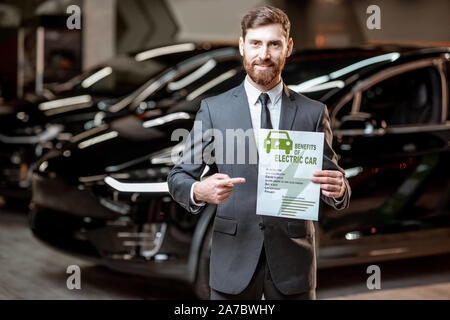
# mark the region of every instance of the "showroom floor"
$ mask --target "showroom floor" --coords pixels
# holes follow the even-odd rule
[[[115,273],[103,267],[69,256],[46,246],[34,238],[29,230],[25,208],[9,208],[1,207],[0,212],[0,299],[193,299],[193,294],[187,289],[179,290],[187,286],[176,282],[154,281],[146,278]],[[381,290],[367,290],[366,281],[369,276],[366,272],[367,265],[356,266],[319,270],[317,295],[319,299],[450,299],[450,254],[440,256],[379,263],[381,271]],[[66,284],[67,277],[66,270],[69,265],[78,265],[81,269],[81,290],[68,290]]]

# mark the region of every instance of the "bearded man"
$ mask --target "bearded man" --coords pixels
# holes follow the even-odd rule
[[[168,179],[169,191],[173,198],[192,214],[199,214],[207,203],[218,205],[214,221],[210,265],[210,275],[211,299],[260,299],[264,295],[265,299],[315,299],[316,277],[316,256],[314,226],[312,221],[258,215],[256,211],[258,168],[258,163],[231,164],[215,161],[214,156],[196,163],[191,163],[192,152],[185,152],[169,174]],[[289,35],[290,22],[285,12],[270,6],[263,6],[253,10],[242,18],[242,35],[239,40],[239,48],[247,75],[242,84],[220,95],[203,99],[195,120],[201,122],[203,133],[212,128],[222,133],[225,141],[228,137],[225,133],[227,129],[254,130],[249,137],[250,149],[255,150],[258,141],[257,128],[320,132],[324,133],[323,169],[315,172],[311,182],[320,183],[322,201],[338,210],[348,207],[351,191],[342,169],[338,166],[336,154],[332,149],[332,136],[327,109],[324,104],[310,99],[287,88],[280,77],[286,60],[292,51],[293,42]],[[218,149],[231,144],[226,141],[219,145],[214,139],[200,139],[192,138],[190,150]],[[218,172],[205,179],[200,179],[207,163]],[[245,150],[246,160],[251,158],[250,151]]]

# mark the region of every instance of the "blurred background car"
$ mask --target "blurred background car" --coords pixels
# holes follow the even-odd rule
[[[200,53],[224,47],[218,44],[204,42],[202,43],[177,43],[121,55],[101,65],[93,68],[61,84],[50,84],[41,96],[34,95],[18,102],[9,111],[0,113],[0,195],[12,201],[16,200],[25,201],[30,198],[31,174],[34,162],[48,150],[59,148],[73,136],[86,130],[99,126],[113,118],[132,113],[145,113],[146,105],[134,105],[132,108],[137,110],[127,109],[128,105],[152,83],[155,77],[180,62]]]
[[[351,207],[341,212],[334,212],[326,207],[321,208],[320,223],[316,227],[316,238],[320,244],[318,263],[320,268],[440,253],[450,252],[450,194],[448,102],[450,48],[381,47],[296,52],[288,59],[283,75],[284,82],[293,90],[322,101],[328,106],[335,138],[333,146],[353,190]],[[130,105],[148,105],[148,111],[142,114],[130,114],[75,136],[60,150],[52,150],[41,158],[33,175],[33,208],[30,219],[32,230],[38,238],[55,247],[93,259],[115,270],[155,277],[167,277],[185,280],[193,285],[198,296],[204,298],[209,296],[209,253],[215,206],[208,205],[201,215],[188,215],[168,194],[166,178],[176,156],[184,147],[177,141],[172,141],[171,134],[176,128],[190,129],[201,99],[227,90],[239,84],[244,78],[240,57],[236,48],[226,48],[198,55],[181,63],[177,68],[183,72],[166,71],[161,77],[173,74],[169,81],[156,80],[142,96]],[[204,177],[215,172],[216,167],[206,168]]]

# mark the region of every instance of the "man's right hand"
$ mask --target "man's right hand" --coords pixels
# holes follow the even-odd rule
[[[194,200],[197,202],[206,202],[215,204],[219,204],[223,203],[228,200],[234,188],[234,184],[244,183],[246,182],[245,178],[231,178],[225,174],[216,173],[200,182],[195,183],[193,190]]]

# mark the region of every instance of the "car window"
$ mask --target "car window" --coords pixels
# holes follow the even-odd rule
[[[353,98],[343,105],[343,106],[336,110],[336,113],[333,112],[334,117],[334,120],[341,121],[342,117],[351,113],[353,104]]]
[[[198,49],[171,53],[158,55],[151,58],[139,60],[135,57],[143,52],[136,54],[132,53],[120,55],[108,61],[100,68],[96,68],[83,76],[69,81],[78,86],[83,85],[73,80],[87,80],[85,79],[103,68],[108,68],[110,71],[102,76],[94,76],[92,82],[89,86],[85,87],[88,94],[113,96],[118,97],[129,93],[136,89],[150,79],[180,62],[200,54],[204,53],[204,49],[200,48]]]
[[[270,138],[273,139],[287,139],[289,138],[285,132],[271,132]]]
[[[90,94],[110,94],[116,96],[120,96],[132,91],[149,79],[153,76],[164,70],[168,66],[156,61],[151,60],[143,62],[137,62],[130,58],[125,56],[116,58],[110,66],[111,70],[111,74],[94,83],[94,84],[87,89]]]
[[[349,66],[350,65],[361,61],[370,57],[370,56],[358,54],[345,54],[336,56],[336,54],[319,54],[315,53],[314,55],[305,55],[291,56],[288,60],[282,74],[283,81],[289,86],[297,86],[305,82],[328,75]],[[326,89],[318,90],[298,91],[293,88],[292,89],[312,99],[321,100],[329,91],[336,87],[331,87]]]
[[[370,113],[381,120],[385,120],[387,125],[423,124],[440,122],[441,112],[441,85],[438,71],[432,67],[428,67],[403,73],[387,79],[374,85],[363,92],[360,107],[360,111]]]

